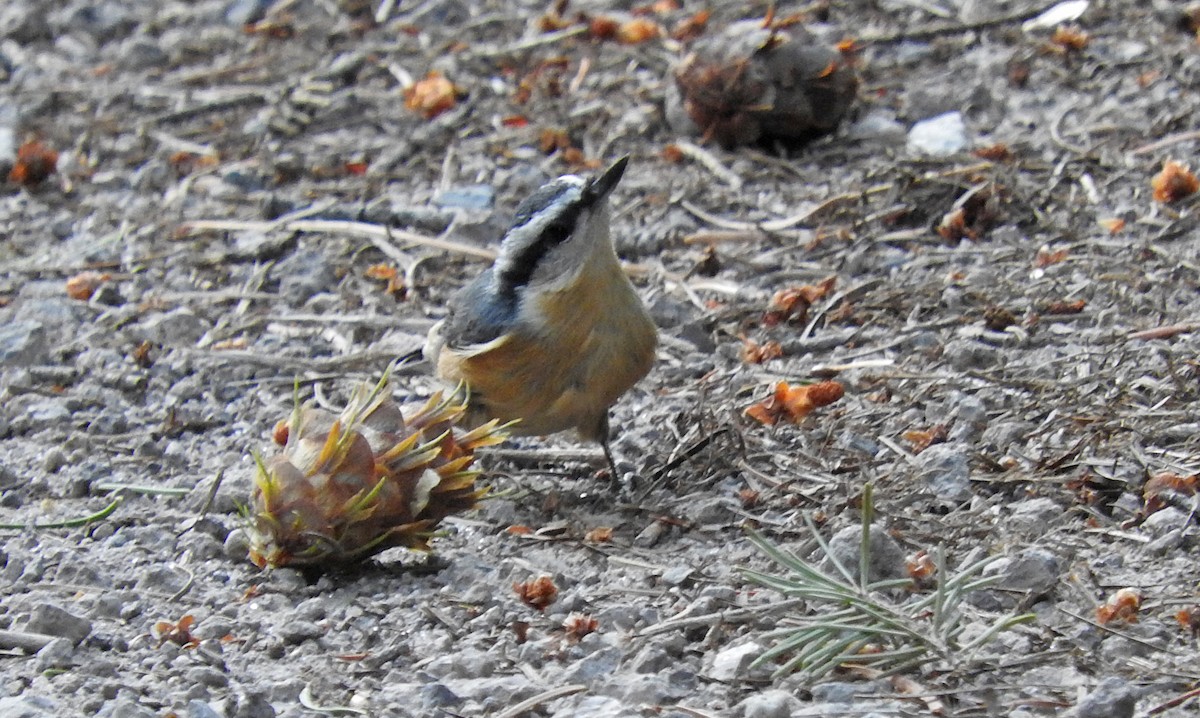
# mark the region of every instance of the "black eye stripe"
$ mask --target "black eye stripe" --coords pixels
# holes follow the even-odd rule
[[[500,291],[510,293],[517,288],[527,284],[536,268],[545,256],[552,248],[561,244],[569,238],[575,229],[580,215],[584,207],[578,203],[564,209],[561,215],[542,229],[537,238],[524,247],[513,253],[505,267],[498,274]]]

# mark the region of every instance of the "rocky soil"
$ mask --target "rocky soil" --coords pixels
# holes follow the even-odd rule
[[[777,19],[799,12],[822,43],[852,38],[859,99],[838,132],[801,149],[707,147],[670,129],[662,104],[684,44],[666,37],[630,44],[592,38],[577,12],[618,16],[630,3],[570,3],[563,29],[541,33],[542,3],[350,0],[47,0],[0,5],[0,163],[31,138],[58,152],[56,171],[43,181],[18,168],[0,192],[0,715],[9,716],[747,716],[1187,716],[1197,711],[1200,554],[1194,479],[1200,468],[1200,240],[1196,196],[1157,202],[1151,182],[1169,159],[1197,167],[1200,45],[1181,1],[1090,0],[1069,31],[1030,22],[1052,1],[894,0],[780,4]],[[249,499],[253,451],[270,451],[271,427],[290,410],[293,388],[330,406],[420,344],[450,294],[480,271],[520,199],[549,177],[597,166],[629,153],[632,163],[614,197],[616,243],[663,334],[656,369],[614,409],[615,451],[637,484],[624,498],[610,490],[597,449],[562,437],[518,440],[483,460],[494,499],[446,524],[429,557],[392,549],[358,566],[262,572],[248,562],[238,509]],[[865,485],[872,484],[882,545],[875,565],[902,574],[904,556],[941,550],[952,568],[991,555],[996,582],[962,606],[969,635],[1013,609],[1034,617],[974,652],[954,651],[891,677],[860,668],[778,677],[750,661],[773,642],[767,631],[830,607],[793,601],[748,581],[742,568],[782,573],[747,539],[748,526],[805,557],[816,549],[805,515],[826,538],[847,529],[852,563]],[[794,423],[766,426],[743,414],[782,380],[794,386],[832,377],[846,396]],[[405,106],[405,89],[434,69],[457,86],[452,106],[433,118]],[[764,317],[776,292],[837,279],[804,313]],[[521,603],[512,585],[543,576],[555,583],[558,599],[541,611]],[[1123,588],[1141,593],[1137,615],[1102,622],[1096,610]],[[768,12],[758,3],[714,3],[709,29]],[[419,363],[400,370],[397,387],[416,400],[438,386]],[[648,16],[670,30],[705,7],[657,2]],[[398,269],[392,291],[368,269],[381,264]],[[408,241],[439,236],[449,249]]]

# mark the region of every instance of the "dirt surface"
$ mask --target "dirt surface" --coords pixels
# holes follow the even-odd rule
[[[1200,47],[1179,16],[1184,3],[1093,0],[1077,23],[1087,43],[1051,42],[1051,29],[1022,27],[1050,2],[842,2],[807,24],[825,42],[857,37],[858,102],[837,134],[785,155],[763,147],[662,153],[681,139],[666,123],[662,102],[682,46],[664,38],[631,45],[592,40],[574,26],[548,38],[536,29],[541,3],[400,1],[376,24],[377,2],[298,0],[255,14],[255,2],[53,0],[0,6],[0,130],[59,151],[58,171],[42,183],[0,188],[0,521],[25,527],[0,531],[0,715],[299,716],[349,709],[371,716],[577,716],[1144,715],[1197,686],[1200,651],[1174,615],[1195,605],[1200,577],[1193,477],[1200,469],[1200,250],[1195,196],[1167,205],[1152,198],[1151,181],[1166,160],[1195,157]],[[246,561],[237,508],[250,496],[251,451],[269,451],[271,426],[289,410],[293,383],[332,406],[420,342],[450,294],[486,265],[464,252],[407,244],[402,231],[493,249],[517,202],[546,179],[630,154],[633,161],[615,196],[614,237],[662,333],[656,369],[615,407],[615,451],[639,482],[631,503],[609,491],[597,450],[562,437],[522,440],[484,461],[496,499],[447,524],[430,560],[394,549],[364,564],[315,575],[289,569],[263,573]],[[801,516],[813,513],[825,536],[856,523],[864,484],[873,482],[879,519],[905,554],[942,547],[951,566],[995,554],[1002,581],[973,601],[968,620],[980,627],[1013,607],[1037,616],[971,656],[952,654],[888,680],[859,671],[772,679],[769,668],[746,668],[780,620],[806,610],[746,581],[738,567],[770,568],[746,537],[745,524],[806,555],[813,545]],[[767,427],[742,415],[781,379],[797,385],[833,376],[846,396],[795,424]],[[436,69],[459,88],[456,105],[431,120],[405,107],[404,88]],[[936,156],[907,142],[915,122],[961,112],[964,142]],[[763,319],[774,292],[837,278],[804,315],[773,323]],[[1139,620],[1098,625],[1095,608],[1122,588],[1140,590]],[[511,585],[544,575],[558,585],[558,600],[542,612],[521,604]],[[301,231],[279,220],[351,221],[397,232]],[[761,2],[716,7],[709,27],[766,14]],[[438,386],[418,364],[397,377],[401,391],[420,398]],[[66,281],[87,269],[104,274],[90,300],[69,298]],[[390,294],[368,267],[397,265],[405,289]],[[97,513],[122,496],[108,517],[73,529],[36,527]],[[758,365],[743,361],[744,338],[783,353]],[[1146,480],[1166,472],[1183,478],[1148,502]],[[658,20],[670,28],[703,8],[689,0]],[[545,133],[559,130],[577,152],[542,148]],[[935,230],[960,205],[966,228]],[[1195,698],[1154,715],[1196,715]],[[606,526],[610,542],[585,541],[587,531]],[[567,9],[610,12],[599,1]],[[776,16],[812,8],[784,3]]]

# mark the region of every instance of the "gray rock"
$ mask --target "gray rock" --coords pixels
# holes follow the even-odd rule
[[[987,369],[997,364],[1000,357],[1000,351],[995,347],[970,339],[956,339],[946,343],[943,352],[943,357],[955,370],[964,371],[975,369]]]
[[[856,682],[830,681],[812,686],[812,696],[814,701],[828,703],[858,703],[865,697],[879,692],[879,688],[876,684]]]
[[[151,317],[142,322],[139,328],[144,339],[166,346],[190,346],[195,344],[209,328],[208,323],[186,307],[181,307],[168,312]]]
[[[1131,718],[1135,711],[1137,695],[1135,688],[1123,678],[1114,676],[1105,679],[1091,692],[1082,699],[1076,707],[1076,718]]]
[[[800,701],[786,691],[776,689],[759,692],[745,699],[734,709],[744,718],[790,718],[801,706]]]
[[[764,651],[763,647],[754,641],[742,644],[728,647],[722,650],[715,655],[707,672],[709,677],[715,680],[725,682],[732,682],[742,677],[748,672],[750,664]]]
[[[421,686],[418,692],[419,699],[424,713],[432,715],[437,713],[440,708],[461,705],[462,699],[444,684],[435,682]]]
[[[678,586],[682,585],[688,581],[693,573],[693,569],[689,566],[683,565],[679,565],[667,569],[663,573],[661,577],[663,583],[670,586]]]
[[[889,112],[870,111],[846,129],[847,138],[852,140],[885,143],[895,145],[905,141],[907,133],[903,124],[897,121],[894,114]]]
[[[431,202],[439,207],[472,210],[487,210],[493,206],[496,191],[489,185],[479,184],[449,188],[436,194]]]
[[[219,713],[206,702],[199,700],[189,700],[187,708],[187,714],[188,718],[224,718]]]
[[[1058,557],[1047,549],[1035,547],[1021,551],[1015,556],[998,559],[983,570],[984,575],[994,575],[998,573],[1003,576],[999,586],[1012,590],[1045,593],[1057,586],[1061,572],[1061,563]]]
[[[64,714],[57,704],[50,699],[39,696],[25,694],[11,697],[0,697],[0,716],[7,718],[53,718]]]
[[[937,156],[948,156],[963,150],[967,145],[966,125],[960,112],[950,112],[915,123],[908,133],[907,148],[910,153]]]
[[[156,718],[156,713],[126,698],[119,697],[115,699],[105,702],[101,708],[96,714],[96,718]]]
[[[53,603],[41,603],[34,607],[25,629],[31,632],[60,637],[68,639],[74,644],[78,644],[91,633],[92,627],[91,622],[85,618],[71,613]]]
[[[568,666],[564,672],[562,679],[564,683],[582,683],[590,686],[607,678],[615,671],[620,664],[622,656],[622,650],[610,646],[598,650]]]
[[[75,651],[75,644],[69,639],[60,637],[51,641],[36,653],[35,670],[39,673],[51,670],[69,668],[72,664]]]
[[[291,304],[302,305],[311,297],[334,289],[337,285],[338,279],[333,265],[327,256],[320,251],[300,249],[278,263],[271,274],[279,279],[279,291]]]
[[[959,394],[951,412],[952,427],[949,433],[949,442],[961,442],[968,443],[976,441],[982,434],[988,425],[987,407],[978,397]]]
[[[238,692],[232,695],[226,702],[226,712],[227,718],[275,718],[276,713],[267,696],[261,691],[256,690],[244,692]]]
[[[917,455],[916,462],[919,468],[919,474],[939,500],[956,504],[967,500],[971,497],[970,484],[970,466],[967,451],[960,444],[934,444]]]
[[[586,696],[573,705],[566,706],[552,714],[554,718],[625,718],[635,714],[634,709],[626,706],[614,698],[603,696]]]
[[[236,528],[229,532],[222,546],[223,554],[229,559],[235,561],[243,561],[247,560],[249,551],[249,540],[243,528]]]
[[[318,638],[326,633],[326,629],[312,621],[298,620],[290,620],[275,629],[275,634],[286,644],[298,644],[310,639]]]
[[[650,644],[642,648],[634,657],[628,666],[638,673],[645,673],[656,674],[666,669],[675,663],[675,659],[659,646]]]
[[[1003,524],[1008,528],[1020,533],[1028,535],[1038,535],[1054,524],[1063,515],[1064,511],[1052,498],[1040,497],[1019,502],[1011,506],[1011,515]]]
[[[274,0],[234,0],[225,8],[224,19],[227,24],[239,27],[248,24],[256,22],[263,18],[267,9],[273,4]]]
[[[15,321],[0,325],[0,366],[28,366],[44,362],[48,355],[48,339],[45,327],[40,321]]]
[[[869,581],[877,581],[906,576],[905,558],[903,550],[881,525],[872,525],[870,533],[869,543],[870,559],[870,572]],[[852,525],[839,530],[829,541],[830,555],[857,580],[859,576],[862,530],[860,525]],[[842,575],[827,556],[821,562],[822,569],[838,577]]]
[[[1149,515],[1140,525],[1143,530],[1157,537],[1161,537],[1172,531],[1185,527],[1190,519],[1189,514],[1171,505]]]

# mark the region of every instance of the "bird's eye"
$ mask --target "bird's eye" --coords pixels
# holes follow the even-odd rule
[[[555,245],[560,244],[568,238],[571,232],[571,228],[563,224],[556,223],[548,226],[542,231],[542,239],[551,245]]]

